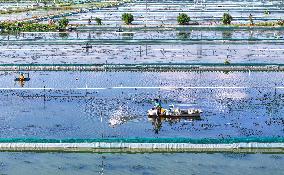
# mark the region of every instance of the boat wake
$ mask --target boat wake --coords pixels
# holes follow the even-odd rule
[[[111,115],[110,119],[109,120],[109,124],[111,127],[115,127],[122,124],[127,122],[131,120],[133,120],[137,118],[137,116],[130,114],[129,111],[130,111],[128,107],[126,106],[119,106],[119,108],[114,111]]]

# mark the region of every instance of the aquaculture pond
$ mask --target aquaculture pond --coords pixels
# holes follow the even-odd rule
[[[144,24],[153,26],[168,25],[177,25],[176,18],[179,13],[186,13],[190,16],[192,21],[196,21],[201,24],[220,24],[223,13],[228,11],[234,18],[233,23],[248,23],[248,16],[252,14],[255,22],[270,20],[278,20],[282,18],[283,10],[284,5],[282,1],[258,1],[260,2],[252,1],[206,1],[201,0],[193,1],[163,1],[155,0],[153,1],[134,1],[131,3],[126,3],[117,7],[110,8],[96,9],[92,10],[89,12],[81,14],[75,14],[68,17],[71,21],[72,24],[84,24],[95,25],[95,22],[90,24],[87,21],[92,17],[98,17],[102,18],[103,24],[113,26],[122,25],[121,17],[122,13],[132,13],[134,16],[133,24],[138,25],[144,25]]]
[[[233,174],[252,174],[273,175],[283,174],[284,104],[284,72],[234,71],[215,72],[203,71],[176,71],[164,70],[121,71],[21,71],[21,65],[44,65],[59,64],[63,66],[71,65],[74,70],[77,64],[105,64],[109,65],[150,63],[152,65],[163,63],[170,65],[171,63],[193,65],[206,64],[211,66],[235,63],[245,65],[270,64],[270,68],[278,68],[273,64],[283,64],[284,44],[283,26],[268,27],[250,26],[226,26],[221,24],[222,15],[227,12],[233,16],[232,24],[248,24],[250,13],[254,22],[275,22],[283,19],[284,7],[283,1],[227,0],[172,0],[136,0],[116,7],[97,8],[93,5],[77,6],[75,10],[66,5],[66,10],[35,6],[34,10],[0,15],[0,21],[32,19],[37,19],[41,23],[47,23],[50,18],[54,18],[55,22],[64,16],[68,18],[73,28],[63,32],[38,32],[6,33],[2,29],[0,36],[0,65],[2,70],[7,66],[18,65],[16,71],[0,71],[0,141],[1,145],[0,160],[0,174],[141,174],[145,175],[158,174]],[[148,118],[147,111],[154,107],[154,99],[160,99],[163,107],[168,109],[171,104],[181,109],[199,109],[203,111],[200,117],[182,118]],[[0,11],[14,10],[18,7],[22,9],[33,6],[34,2],[22,1],[19,6],[14,3],[0,2]],[[177,17],[180,12],[190,15],[192,25],[177,25]],[[133,25],[124,25],[121,16],[124,12],[134,14]],[[121,146],[125,143],[138,148],[106,149],[109,145]],[[243,144],[250,148],[264,145],[270,148],[256,149],[237,149]],[[14,81],[23,72],[29,81],[22,82]],[[192,143],[196,149],[182,149],[185,143]],[[95,17],[102,18],[102,25],[96,24]],[[157,149],[160,143],[166,145],[167,149]],[[173,148],[167,141],[176,144]],[[73,148],[78,142],[79,148]],[[93,148],[86,149],[86,144]],[[272,149],[275,145],[281,147]],[[203,146],[207,149],[197,149]],[[194,144],[198,142],[205,145]]]
[[[279,30],[260,30],[234,29],[229,31],[224,30],[200,30],[197,28],[193,29],[169,30],[129,30],[122,32],[117,32],[112,28],[91,30],[93,29],[81,30],[77,32],[60,33],[56,32],[44,33],[21,33],[17,35],[0,35],[0,64],[12,63],[19,64],[41,64],[45,63],[52,64],[63,64],[67,63],[82,64],[101,64],[106,63],[111,64],[126,63],[130,63],[134,64],[139,63],[224,63],[224,59],[229,59],[231,63],[282,63],[282,56],[284,52],[283,43],[283,31]]]
[[[6,34],[0,35],[1,43],[4,44],[4,42],[15,43],[16,41],[31,44],[34,42],[46,42],[50,44],[54,43],[55,44],[59,41],[72,44],[73,39],[78,42],[86,41],[92,42],[92,40],[104,40],[107,42],[104,44],[108,44],[107,40],[120,40],[124,41],[131,40],[153,40],[153,42],[160,40],[166,42],[166,40],[176,40],[176,42],[189,40],[194,41],[216,41],[220,40],[224,42],[228,40],[233,41],[241,41],[245,42],[250,41],[266,41],[283,42],[284,33],[282,28],[267,28],[261,27],[257,28],[252,28],[242,27],[244,28],[222,26],[211,28],[194,26],[196,27],[186,27],[186,26],[175,29],[176,28],[163,28],[159,29],[147,28],[123,28],[122,31],[118,31],[118,28],[110,27],[105,27],[103,26],[98,28],[92,27],[79,27],[76,31],[70,32],[23,32],[15,35],[9,34],[11,35]]]
[[[0,16],[0,21],[4,21],[21,20],[30,18],[34,18],[38,16],[52,14],[58,12],[55,10],[48,10],[52,4],[48,3],[47,4],[49,7],[44,8],[45,5],[42,3],[40,3],[24,1],[20,2],[20,1],[16,3],[14,2],[0,2],[0,13],[2,13]]]
[[[282,19],[283,9],[283,1],[258,1],[260,2],[252,1],[205,1],[200,0],[194,1],[161,1],[157,0],[151,1],[138,1],[136,0],[129,3],[125,3],[115,7],[99,8],[95,7],[94,1],[89,5],[75,5],[74,7],[81,10],[82,13],[78,13],[71,9],[67,5],[65,11],[48,8],[41,8],[44,4],[38,4],[41,6],[36,6],[34,10],[27,12],[14,13],[1,15],[0,20],[12,20],[34,19],[40,16],[50,17],[54,16],[56,20],[64,16],[68,16],[72,24],[86,24],[92,26],[96,25],[95,21],[90,23],[87,21],[91,18],[98,17],[102,19],[104,25],[113,26],[122,25],[121,17],[122,13],[132,13],[134,16],[134,20],[133,24],[138,25],[148,25],[152,26],[171,25],[177,25],[176,18],[179,13],[188,13],[193,22],[198,22],[199,24],[212,25],[221,23],[221,18],[224,12],[229,12],[234,18],[233,23],[248,23],[248,16],[252,13],[254,22],[271,21]],[[0,9],[4,11],[10,9],[10,10],[17,7],[21,8],[25,8],[26,5],[30,7],[36,3],[18,3],[18,5],[9,3],[1,3],[2,7]],[[46,23],[49,18],[43,18]]]
[[[175,137],[196,138],[251,138],[284,137],[284,119],[282,114],[284,110],[283,106],[284,90],[283,82],[284,74],[280,72],[29,72],[31,80],[23,84],[13,81],[18,76],[18,72],[2,72],[0,77],[1,85],[0,104],[1,138],[48,138],[55,139],[78,138],[88,139],[93,138],[171,138]],[[155,97],[161,99],[163,107],[173,104],[180,108],[198,108],[204,111],[200,118],[163,120],[161,121],[149,120],[147,116],[147,110],[152,108]]]
[[[151,154],[147,153],[141,154],[105,154],[83,153],[20,153],[2,152],[0,155],[1,159],[0,164],[0,169],[1,173],[18,175],[23,174],[40,174],[44,175],[55,174],[123,174],[139,174],[143,175],[164,174],[179,174],[183,175],[204,174],[230,174],[234,175],[245,174],[251,175],[258,174],[266,175],[275,174],[281,174],[284,170],[283,168],[284,158],[282,154],[253,154],[217,153],[212,154],[202,153],[160,153]]]

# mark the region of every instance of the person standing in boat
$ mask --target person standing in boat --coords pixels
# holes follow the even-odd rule
[[[159,99],[155,99],[155,103],[154,106],[157,111],[157,112],[158,117],[161,113],[162,106],[161,105],[161,101]]]
[[[24,87],[25,81],[25,77],[23,73],[21,73],[19,77],[19,83],[21,87]]]
[[[19,81],[24,81],[25,79],[25,77],[23,73],[21,73],[19,77]]]

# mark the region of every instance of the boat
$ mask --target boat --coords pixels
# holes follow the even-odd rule
[[[161,117],[162,118],[181,118],[200,117],[200,116],[203,111],[200,109],[190,109],[192,108],[186,109],[182,109],[176,108],[172,105],[171,104],[169,109],[166,109],[162,108],[161,110],[161,114],[158,115],[157,110],[158,109],[153,108],[149,110],[148,111],[148,117],[151,118]]]
[[[84,45],[82,48],[87,49],[91,49],[92,47],[93,46],[88,44],[90,43],[87,43],[85,47]]]
[[[14,81],[29,81],[31,79],[29,78],[25,78],[22,80],[19,79],[21,78],[15,78]]]
[[[123,32],[123,29],[120,27],[115,31],[120,33]]]
[[[22,82],[26,81],[30,81],[29,73],[23,73],[19,74],[24,76],[24,79],[19,78],[21,77],[17,77],[13,80],[15,81],[19,81]]]

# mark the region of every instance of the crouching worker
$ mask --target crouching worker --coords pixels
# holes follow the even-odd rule
[[[25,79],[24,74],[22,72],[19,77],[19,81],[24,81]]]

